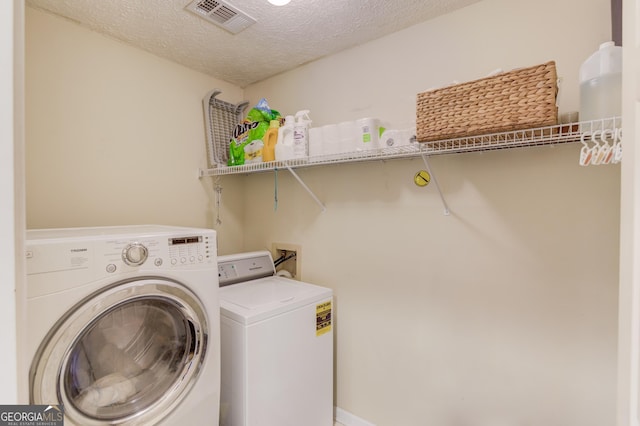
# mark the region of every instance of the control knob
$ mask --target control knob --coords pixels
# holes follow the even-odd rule
[[[140,266],[147,260],[148,256],[148,250],[143,244],[136,242],[128,244],[123,250],[122,253],[122,258],[125,263],[130,266]]]

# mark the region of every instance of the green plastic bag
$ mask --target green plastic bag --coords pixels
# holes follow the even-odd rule
[[[228,166],[242,165],[249,162],[262,162],[261,148],[260,144],[269,126],[271,120],[275,120],[279,119],[281,115],[278,111],[270,109],[267,103],[266,99],[262,98],[255,107],[250,110],[243,122],[239,124],[235,127],[229,147],[229,155]]]

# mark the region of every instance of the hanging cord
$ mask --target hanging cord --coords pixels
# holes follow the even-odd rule
[[[217,226],[222,224],[221,217],[221,205],[222,191],[223,189],[221,185],[220,187],[219,180],[219,176],[218,176],[215,183],[214,190],[216,194],[216,222]]]
[[[293,252],[293,253],[287,256],[285,255],[283,255],[274,261],[274,266],[276,267],[288,260],[289,260],[296,257],[297,253],[295,252]]]
[[[274,211],[277,211],[278,203],[278,169],[274,167]]]

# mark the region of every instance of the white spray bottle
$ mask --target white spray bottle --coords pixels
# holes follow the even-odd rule
[[[309,110],[302,110],[295,113],[294,136],[294,158],[304,158],[308,157],[309,151],[309,129],[312,122],[309,117]]]

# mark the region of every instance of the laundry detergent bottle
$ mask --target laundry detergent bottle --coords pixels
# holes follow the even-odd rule
[[[309,130],[311,123],[309,116],[309,110],[302,110],[295,113],[294,136],[294,158],[307,158],[309,153],[308,146],[309,148]]]
[[[269,162],[275,160],[275,150],[277,145],[279,129],[279,120],[271,120],[270,125],[265,134],[263,140],[264,145],[262,155],[263,162]]]
[[[294,158],[294,116],[288,114],[285,119],[283,126],[278,129],[278,136],[275,151],[275,159],[278,161],[286,161]]]
[[[614,42],[607,42],[600,45],[599,50],[594,53],[581,65],[579,73],[580,87],[580,111],[579,115],[580,121],[588,121],[620,116],[622,112],[622,47],[614,45]]]

